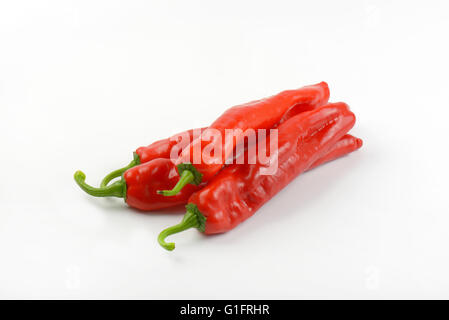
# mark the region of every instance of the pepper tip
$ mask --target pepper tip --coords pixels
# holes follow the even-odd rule
[[[171,242],[169,243],[165,242],[165,239],[166,235],[164,233],[165,230],[161,232],[158,238],[158,241],[161,246],[162,247],[167,250],[169,251],[173,251],[175,248],[175,243]]]
[[[74,179],[77,181],[81,181],[79,180],[84,181],[86,179],[86,175],[81,171],[79,170],[74,173]]]
[[[173,243],[169,243],[165,245],[164,244],[163,248],[169,251],[173,251],[175,248],[175,244]]]

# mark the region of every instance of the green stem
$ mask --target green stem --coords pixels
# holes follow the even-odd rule
[[[182,163],[177,165],[177,169],[179,176],[180,174],[180,179],[176,185],[174,186],[172,190],[158,190],[157,193],[166,196],[173,196],[177,194],[182,190],[184,186],[190,183],[195,185],[199,185],[202,181],[203,174],[198,171],[192,164],[187,162],[188,163]]]
[[[124,167],[111,172],[106,176],[104,178],[101,182],[100,187],[106,187],[110,181],[116,178],[121,176],[125,171],[135,166],[136,164],[134,160]]]
[[[194,175],[191,171],[187,170],[184,170],[181,174],[180,179],[174,187],[170,190],[158,190],[157,193],[166,196],[174,196],[180,192],[186,185],[194,181]]]
[[[140,159],[138,155],[134,152],[134,157],[132,161],[126,166],[117,170],[113,171],[106,176],[104,178],[101,182],[100,187],[106,187],[110,181],[111,181],[116,178],[121,176],[124,172],[133,167],[140,164]]]
[[[110,196],[113,197],[126,198],[126,183],[123,179],[112,184],[108,186],[98,188],[88,185],[85,181],[86,176],[82,171],[78,171],[74,173],[74,178],[79,187],[87,193],[93,196],[100,197],[106,197]]]
[[[199,231],[204,232],[205,228],[206,219],[203,214],[202,215],[195,204],[186,204],[186,213],[184,216],[182,221],[178,224],[174,226],[167,228],[160,233],[158,237],[158,241],[161,246],[167,250],[172,251],[175,247],[175,243],[169,243],[165,242],[165,238],[173,234],[175,234],[191,228],[197,228]]]

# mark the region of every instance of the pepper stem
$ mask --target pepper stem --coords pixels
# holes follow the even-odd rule
[[[74,178],[79,187],[87,193],[93,196],[100,197],[106,197],[110,196],[113,197],[126,198],[126,183],[123,179],[112,184],[111,185],[98,188],[88,185],[85,181],[86,175],[82,171],[78,171],[74,173]]]
[[[202,215],[195,204],[186,204],[186,213],[184,216],[182,221],[178,224],[174,226],[167,228],[160,233],[158,237],[158,241],[161,246],[167,250],[172,251],[175,247],[175,243],[171,242],[169,243],[165,242],[165,238],[173,234],[175,234],[191,228],[197,228],[199,231],[204,232],[205,228],[206,219],[203,214]]]
[[[182,190],[184,186],[190,183],[195,185],[199,185],[202,181],[203,174],[198,171],[192,164],[187,162],[188,163],[182,163],[177,165],[177,169],[179,176],[180,174],[180,179],[177,183],[172,190],[158,190],[157,193],[166,196],[173,196],[177,194]]]
[[[184,170],[181,174],[180,179],[174,187],[170,190],[158,190],[157,193],[166,196],[174,196],[178,194],[186,185],[194,181],[194,174],[189,170]]]
[[[105,176],[101,182],[100,187],[106,187],[109,183],[111,181],[116,178],[121,176],[124,172],[133,167],[140,164],[140,159],[138,155],[134,152],[134,157],[132,161],[126,166],[122,168],[116,170],[112,172]]]

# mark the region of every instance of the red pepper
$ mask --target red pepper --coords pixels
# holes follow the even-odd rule
[[[307,170],[313,169],[323,164],[331,161],[341,157],[354,151],[362,147],[363,143],[361,139],[348,134],[344,136],[328,150],[326,154],[322,157],[313,163]]]
[[[203,132],[205,128],[201,128],[199,129],[193,129],[182,132],[174,135],[168,138],[157,141],[147,146],[139,147],[133,154],[133,160],[126,166],[122,168],[116,170],[108,174],[102,181],[100,185],[101,187],[105,187],[111,180],[120,176],[127,170],[131,168],[140,164],[148,162],[155,159],[162,158],[169,159],[173,148],[177,146],[179,137],[189,136],[189,141],[192,141],[194,138],[194,131],[199,133]]]
[[[327,103],[329,96],[329,90],[328,85],[324,82],[294,90],[288,90],[267,98],[251,102],[230,108],[205,130],[200,138],[194,140],[182,153],[176,163],[180,177],[178,184],[170,190],[162,190],[158,192],[164,195],[169,196],[176,195],[184,186],[190,183],[198,185],[202,182],[206,182],[211,178],[222,168],[225,161],[231,155],[236,145],[242,141],[243,137],[232,139],[231,145],[226,145],[226,141],[221,141],[221,159],[216,163],[207,163],[202,161],[199,163],[194,163],[194,154],[199,151],[203,154],[204,149],[211,143],[201,137],[206,137],[216,132],[220,133],[222,138],[226,136],[225,130],[234,129],[238,129],[244,131],[248,129],[270,129],[282,120],[284,115],[291,107],[297,105],[314,107]]]
[[[149,211],[161,209],[183,204],[185,204],[190,195],[201,188],[203,186],[189,185],[185,187],[180,193],[172,197],[166,197],[155,192],[162,187],[167,185],[175,186],[179,178],[178,174],[170,159],[162,158],[158,158],[143,164],[132,167],[124,172],[121,179],[108,185],[98,188],[88,185],[85,181],[86,175],[81,171],[77,171],[74,176],[75,180],[82,190],[93,196],[100,197],[116,197],[123,198],[128,205],[134,208],[145,211]]]
[[[147,211],[156,210],[186,203],[190,195],[194,192],[200,189],[203,185],[188,184],[178,193],[170,198],[157,193],[158,190],[163,189],[175,188],[179,180],[179,167],[174,166],[172,162],[169,158],[173,148],[177,145],[177,137],[187,133],[192,141],[194,129],[185,132],[175,135],[167,139],[158,141],[146,147],[138,148],[134,154],[134,160],[126,167],[116,170],[105,177],[101,183],[100,188],[96,188],[89,185],[85,182],[86,175],[82,171],[77,171],[74,176],[77,183],[85,192],[93,196],[102,197],[117,197],[124,198],[128,205],[137,209]],[[302,112],[311,110],[321,105],[328,100],[329,94],[329,90],[326,83],[322,83],[316,86],[315,91],[319,91],[323,94],[314,100],[310,97],[297,100],[289,109],[280,121],[282,122],[291,117]],[[118,176],[122,176],[121,180],[108,185],[110,181]],[[306,92],[311,90],[302,89]]]
[[[158,238],[159,243],[167,250],[174,250],[174,243],[166,243],[165,238],[170,235],[193,227],[207,234],[221,233],[232,229],[252,215],[265,203],[297,176],[312,166],[339,140],[352,128],[355,122],[355,116],[344,103],[333,103],[305,113],[300,114],[288,120],[278,127],[278,150],[277,154],[279,167],[274,175],[262,175],[264,165],[259,162],[255,164],[236,164],[228,166],[218,174],[202,189],[192,194],[186,206],[187,211],[181,223],[175,226],[168,228],[161,232]],[[357,146],[361,144],[357,141]]]
[[[95,188],[90,186],[85,183],[85,175],[79,170],[75,175],[75,179],[82,189],[93,196],[110,196],[123,197],[129,206],[144,211],[151,211],[170,207],[185,204],[191,195],[202,187],[189,184],[179,193],[172,197],[166,197],[155,192],[161,188],[162,184],[174,186],[179,178],[175,167],[172,166],[170,159],[159,159],[155,159],[147,163],[130,168],[123,174],[123,179],[108,186],[100,188]],[[314,168],[324,163],[338,158],[357,149],[361,146],[361,140],[347,134],[340,140],[321,158],[314,163],[310,168]]]

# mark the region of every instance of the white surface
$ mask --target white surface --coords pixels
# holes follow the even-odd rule
[[[449,267],[448,153],[447,134],[449,75],[449,6],[447,1],[218,1],[3,1],[0,5],[0,106],[1,110],[0,259],[0,298],[449,298]],[[173,214],[141,214],[126,207],[121,199],[100,199],[87,196],[75,185],[72,176],[77,168],[86,171],[88,183],[98,184],[104,174],[128,162],[135,148],[184,129],[210,124],[228,106],[323,80],[330,84],[332,101],[347,101],[358,118],[352,133],[364,139],[365,145],[360,151],[301,176],[246,222],[225,235],[206,237],[193,230],[172,237],[178,246],[173,253],[161,249],[155,240],[160,230],[181,220],[181,210]]]

